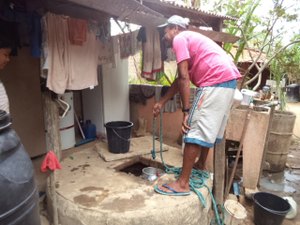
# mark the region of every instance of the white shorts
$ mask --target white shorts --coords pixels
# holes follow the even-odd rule
[[[201,146],[210,148],[214,146],[214,144],[219,142],[222,140],[227,122],[232,104],[235,90],[237,83],[235,79],[231,81],[225,82],[217,85],[206,87],[197,88],[195,97],[190,113],[188,120],[188,124],[191,128],[184,137],[184,142],[187,143],[196,144]]]

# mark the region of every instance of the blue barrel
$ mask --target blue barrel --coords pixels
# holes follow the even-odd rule
[[[83,131],[86,139],[92,139],[96,138],[96,126],[90,121],[92,120],[86,120],[86,121],[83,127]]]
[[[38,204],[38,193],[34,178],[34,172],[31,160],[24,148],[17,134],[11,127],[10,116],[4,111],[0,109],[0,191],[1,195],[0,200],[0,225],[40,225],[40,220]]]

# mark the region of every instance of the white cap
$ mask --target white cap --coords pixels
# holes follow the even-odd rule
[[[160,27],[164,27],[170,24],[177,25],[181,27],[186,29],[188,26],[190,21],[189,18],[184,18],[180,16],[176,15],[174,15],[170,17],[167,21],[168,22],[159,26]]]

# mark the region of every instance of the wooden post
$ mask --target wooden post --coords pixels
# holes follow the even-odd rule
[[[213,187],[214,191],[214,196],[217,204],[219,205],[223,205],[224,199],[224,194],[225,174],[225,144],[226,140],[225,139],[225,134],[224,137],[221,142],[221,143],[215,145],[214,150],[214,183]]]
[[[57,157],[59,161],[61,157],[61,153],[60,149],[61,149],[59,126],[59,115],[57,106],[51,97],[51,93],[49,92],[45,92],[43,93],[44,105],[44,116],[45,122],[47,151],[53,150]],[[59,224],[58,220],[58,216],[57,203],[55,187],[56,175],[56,171],[53,171],[48,179],[48,185],[50,189],[51,199],[52,197],[52,203],[53,221],[54,225],[58,225]]]
[[[270,131],[272,127],[272,123],[275,111],[275,106],[277,105],[272,105],[271,104],[270,109],[269,123],[268,126],[267,133],[265,145],[263,153],[262,161],[261,164],[260,173],[259,177],[261,177],[263,170],[265,160],[266,156],[266,153],[268,149],[268,145],[270,133]],[[259,183],[258,184],[259,186]]]
[[[232,186],[234,177],[238,163],[239,158],[241,153],[244,142],[245,137],[247,130],[250,118],[250,109],[248,108],[246,116],[246,120],[242,131],[242,134],[240,142],[237,153],[235,159],[234,165],[229,179],[228,185],[226,187],[225,194],[225,198],[227,198],[229,194],[231,186]]]

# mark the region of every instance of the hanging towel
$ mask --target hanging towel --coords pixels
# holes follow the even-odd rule
[[[45,25],[46,31],[47,49],[47,53],[43,70],[47,73],[47,87],[51,90],[58,94],[63,94],[65,91],[69,75],[69,64],[70,62],[68,33],[67,18],[63,16],[47,13],[45,17]]]
[[[68,22],[69,38],[71,44],[76,45],[83,45],[84,41],[85,43],[87,39],[87,21],[85,20],[73,18],[68,18]]]
[[[49,151],[46,155],[43,161],[41,166],[41,170],[42,172],[46,172],[48,169],[52,171],[56,170],[57,169],[61,169],[61,166],[54,152],[53,151]]]
[[[71,90],[81,90],[93,86],[93,87],[98,85],[98,78],[97,71],[100,49],[100,42],[96,38],[96,34],[92,31],[88,31],[87,36],[87,40],[82,46],[74,45],[69,45],[69,56],[70,60],[69,67],[69,74],[66,89]]]
[[[62,94],[67,90],[80,90],[98,85],[98,77],[97,70],[99,62],[99,58],[104,54],[101,48],[100,40],[97,40],[95,32],[92,30],[88,30],[86,34],[86,41],[81,45],[72,45],[69,39],[68,22],[68,17],[56,15],[55,14],[47,13],[42,20],[43,24],[42,28],[46,35],[43,38],[43,52],[41,60],[42,70],[43,77],[47,78],[47,82],[46,86],[52,91],[58,94]]]
[[[146,41],[144,42],[142,47],[143,51],[143,60],[142,64],[143,64],[141,76],[149,80],[156,80],[156,74],[163,71],[163,66],[161,57],[160,40],[160,36],[158,31],[156,28],[148,27],[145,29],[146,35]]]

